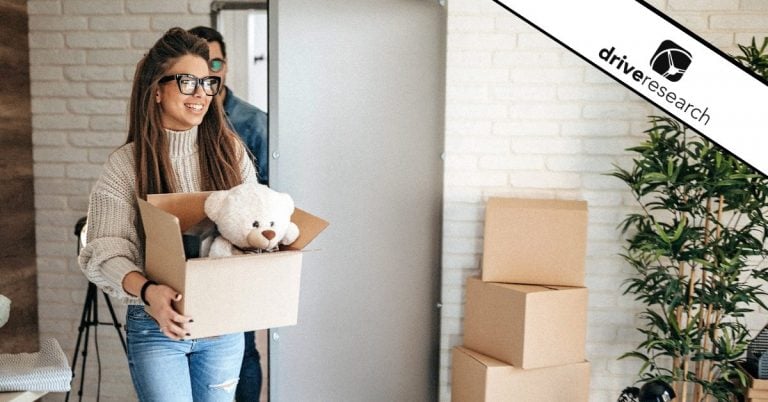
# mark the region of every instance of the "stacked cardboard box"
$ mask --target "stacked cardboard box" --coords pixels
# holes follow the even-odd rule
[[[586,402],[589,398],[589,364],[585,358],[587,290],[584,286],[587,214],[586,202],[580,201],[541,200],[503,198],[490,198],[486,210],[484,248],[481,278],[470,278],[467,283],[464,323],[464,346],[454,348],[452,368],[452,398],[454,402],[478,401],[555,402],[561,401]]]
[[[747,370],[749,377],[749,383],[748,388],[744,391],[745,401],[748,402],[768,402],[768,379],[758,379],[753,376],[754,373],[750,372],[750,370]]]

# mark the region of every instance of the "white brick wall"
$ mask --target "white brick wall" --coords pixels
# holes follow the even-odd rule
[[[209,23],[210,0],[174,0],[170,1],[136,0],[30,0],[28,4],[33,130],[38,277],[41,337],[56,337],[71,360],[76,339],[87,283],[76,264],[76,242],[73,232],[74,224],[87,210],[87,196],[109,153],[126,139],[128,101],[136,62],[170,26],[190,27]],[[102,326],[98,329],[99,351],[102,369],[101,401],[135,401],[126,361],[114,328]],[[90,343],[84,400],[95,401],[97,372],[95,344]],[[103,321],[109,321],[108,311],[100,295],[99,317]],[[115,305],[119,319],[124,320],[124,307]],[[45,400],[63,400],[63,395],[48,395]]]
[[[635,204],[621,181],[602,174],[611,171],[613,162],[628,167],[631,161],[624,149],[641,141],[647,114],[658,113],[648,104],[491,1],[449,0],[448,13],[444,214],[440,401],[450,401],[450,348],[461,344],[465,278],[479,273],[485,198],[492,195],[552,198],[580,198],[589,202],[587,285],[590,289],[587,352],[592,365],[591,400],[596,402],[615,401],[621,389],[634,382],[639,364],[634,361],[617,361],[617,357],[633,348],[640,341],[635,329],[638,306],[618,290],[631,270],[618,255],[624,242],[616,226]],[[728,54],[738,54],[737,44],[768,36],[768,2],[761,0],[658,0],[651,3]],[[765,313],[750,323],[765,325]]]

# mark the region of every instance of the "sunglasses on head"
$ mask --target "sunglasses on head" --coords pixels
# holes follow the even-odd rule
[[[166,76],[160,79],[158,83],[162,84],[174,80],[176,81],[180,92],[185,95],[193,95],[196,91],[198,86],[201,86],[205,94],[209,96],[213,96],[217,94],[221,87],[221,77],[210,76],[199,78],[190,74],[176,74]]]
[[[222,70],[226,62],[225,60],[219,58],[215,58],[210,60],[209,61],[209,69],[213,72],[218,72]]]

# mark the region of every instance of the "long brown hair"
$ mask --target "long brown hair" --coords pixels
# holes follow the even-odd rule
[[[170,160],[167,139],[162,124],[160,107],[155,101],[154,95],[158,88],[158,83],[177,59],[185,55],[199,56],[207,62],[209,55],[207,42],[181,28],[170,28],[138,63],[134,78],[130,104],[129,131],[126,143],[134,143],[134,154],[137,194],[146,200],[146,194],[161,193],[171,193],[180,191]],[[244,156],[244,149],[235,133],[229,128],[224,116],[222,103],[217,99],[212,99],[209,108],[197,130],[197,138],[202,191],[228,189],[242,182],[239,162]]]

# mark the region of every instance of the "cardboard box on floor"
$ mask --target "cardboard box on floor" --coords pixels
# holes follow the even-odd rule
[[[768,402],[768,379],[760,379],[753,377],[752,373],[746,370],[748,375],[748,387],[745,393],[746,399],[749,402]]]
[[[296,324],[297,318],[303,248],[328,226],[328,222],[296,208],[291,220],[300,227],[300,236],[290,247],[273,253],[250,254],[219,258],[198,258],[185,260],[181,235],[183,231],[205,218],[204,203],[210,192],[153,195],[149,195],[147,201],[138,200],[146,240],[145,259],[146,273],[149,278],[172,287],[183,294],[182,301],[173,304],[177,311],[194,319],[188,339],[193,339],[251,330],[277,327]]]
[[[559,366],[526,370],[517,368],[495,359],[464,347],[455,347],[452,353],[451,401],[456,402],[549,402],[557,401],[584,402],[589,401],[590,367],[587,361]]]
[[[482,261],[482,280],[489,282],[519,283],[532,284],[572,286],[584,286],[587,224],[587,205],[585,201],[546,200],[534,199],[502,198],[492,197],[487,201],[484,235],[484,247]]]
[[[587,307],[588,290],[582,287],[526,285],[483,282],[475,277],[467,280],[464,325],[464,345],[471,349],[505,362],[519,368],[526,369],[581,362],[586,359],[585,345],[586,341]]]

